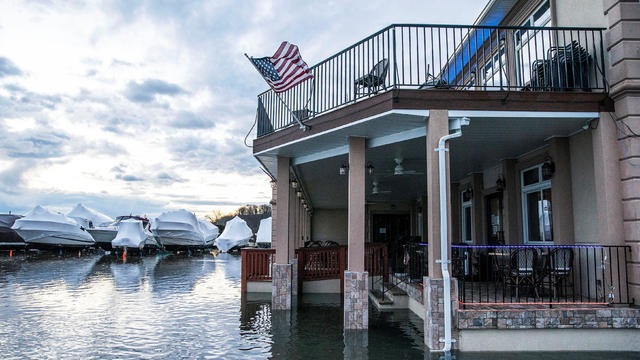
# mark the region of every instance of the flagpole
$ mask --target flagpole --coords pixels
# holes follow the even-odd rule
[[[303,124],[296,115],[289,107],[285,101],[281,98],[279,94],[268,81],[264,77],[262,73],[247,54],[245,52],[245,56],[260,74],[273,91],[278,99],[281,101],[287,111],[289,111],[292,116],[296,121],[299,125],[300,129],[304,131],[308,131],[311,127],[308,125]]]

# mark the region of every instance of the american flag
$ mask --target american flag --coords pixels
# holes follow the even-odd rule
[[[250,59],[265,79],[275,91],[279,93],[287,90],[308,79],[313,78],[313,75],[305,62],[303,61],[297,46],[285,41],[280,46],[276,52],[272,57],[254,58]]]

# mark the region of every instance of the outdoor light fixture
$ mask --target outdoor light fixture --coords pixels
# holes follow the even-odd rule
[[[298,198],[302,198],[302,191],[298,190],[297,192],[296,190],[296,194]]]
[[[346,175],[348,170],[348,166],[345,164],[343,164],[339,169],[339,174],[342,175]]]
[[[369,163],[366,168],[367,168],[367,172],[369,175],[373,175],[374,173],[374,169],[375,169],[373,165],[370,163]]]
[[[277,182],[275,180],[271,180],[270,183],[272,189],[275,189],[277,185]]]
[[[473,189],[470,187],[465,190],[464,190],[462,194],[463,198],[463,201],[466,202],[471,200],[473,195]]]
[[[292,180],[291,182],[291,186],[293,189],[297,189],[298,187],[298,182],[296,180]]]
[[[496,189],[498,192],[502,192],[504,190],[505,186],[505,181],[501,175],[496,181]]]
[[[551,158],[547,157],[544,162],[541,168],[543,180],[547,180],[551,179],[555,171],[555,165]]]

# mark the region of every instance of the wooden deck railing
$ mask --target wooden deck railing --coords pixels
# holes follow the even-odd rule
[[[275,249],[254,249],[246,248],[241,251],[242,262],[241,265],[241,291],[246,293],[247,281],[271,282],[272,278],[272,265],[274,261],[275,253]]]
[[[315,248],[300,248],[295,251],[298,262],[298,278],[300,286],[303,281],[312,281],[336,279],[340,279],[340,288],[343,290],[344,272],[347,268],[347,246],[338,246],[337,247]],[[275,249],[254,249],[244,248],[242,252],[242,291],[246,292],[248,281],[255,281],[266,282],[272,280],[271,269],[275,254]],[[383,276],[386,282],[388,275],[388,253],[386,244],[365,244],[365,270],[369,272],[369,276]]]

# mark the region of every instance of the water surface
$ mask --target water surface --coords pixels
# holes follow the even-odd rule
[[[7,359],[138,359],[261,359],[265,358],[320,359],[424,359],[422,320],[409,311],[383,312],[371,311],[369,332],[342,334],[342,308],[339,295],[306,295],[299,299],[299,306],[290,312],[271,312],[270,294],[240,295],[240,258],[226,254],[191,256],[165,254],[156,256],[128,259],[126,264],[116,257],[95,255],[62,257],[55,255],[0,257],[0,358]],[[523,359],[565,359],[638,358],[633,354],[568,354],[485,354],[458,354],[457,359],[489,359],[500,358]]]

